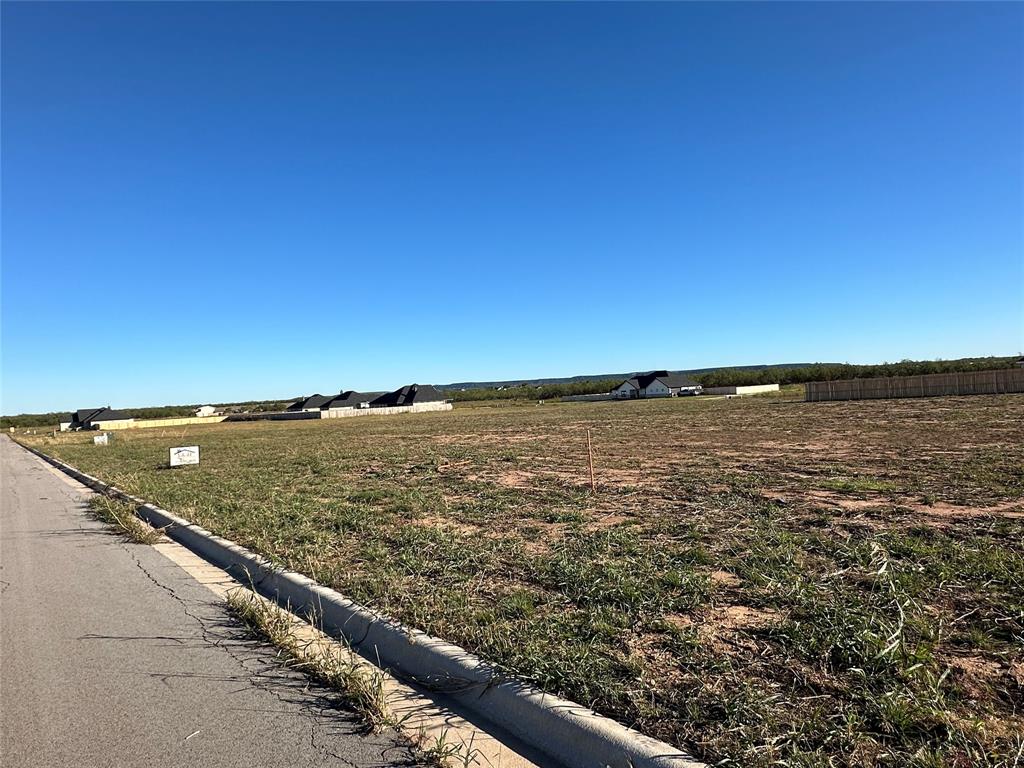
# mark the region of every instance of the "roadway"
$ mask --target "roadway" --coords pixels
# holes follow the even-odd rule
[[[0,445],[0,763],[7,768],[44,768],[108,766],[187,766],[232,767],[345,765],[354,768],[410,764],[412,755],[395,734],[366,735],[357,720],[337,708],[336,699],[280,665],[269,648],[246,637],[215,595],[152,547],[126,542],[88,514],[89,492],[3,436]]]

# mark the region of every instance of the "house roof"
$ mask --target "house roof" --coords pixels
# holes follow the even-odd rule
[[[659,371],[653,371],[643,374],[639,374],[628,379],[620,384],[620,388],[624,384],[629,384],[638,389],[644,389],[657,379],[663,377],[668,376],[668,372],[664,370]]]
[[[668,388],[676,388],[699,387],[699,383],[684,375],[680,374],[669,374],[669,375],[656,377],[660,381]]]
[[[351,390],[340,393],[322,407],[327,409],[338,408],[357,407],[360,403],[372,401],[385,393],[379,392],[359,392]]]
[[[688,377],[681,374],[671,374],[667,371],[662,370],[658,371],[653,371],[632,377],[619,384],[617,388],[627,384],[637,389],[645,389],[651,385],[654,381],[661,381],[667,388],[678,388],[695,387],[699,386],[699,383]]]
[[[74,423],[84,423],[90,420],[92,416],[104,410],[104,408],[88,408],[84,409],[79,409],[72,414],[72,419]]]
[[[416,403],[445,401],[444,394],[431,385],[410,384],[376,398],[371,403],[372,407],[412,405]]]
[[[326,395],[314,394],[304,398],[301,398],[295,402],[287,406],[286,410],[292,411],[296,410],[313,409],[317,409],[321,408],[333,398],[333,395]]]
[[[81,409],[73,413],[73,423],[89,423],[98,421],[127,420],[132,418],[125,412],[112,409],[108,407],[101,408]]]
[[[635,377],[641,389],[647,387],[656,380],[669,375],[667,370],[661,370],[657,371],[652,371]]]

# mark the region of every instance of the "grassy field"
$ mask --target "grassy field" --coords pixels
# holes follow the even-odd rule
[[[309,422],[252,423],[117,432],[108,447],[94,447],[88,434],[19,438],[419,628],[471,648],[513,673],[690,750],[708,761],[752,765],[1017,765],[1024,744],[1024,395],[811,404],[770,397],[458,408],[453,412]],[[167,447],[195,442],[202,446],[202,467],[166,470]],[[585,429],[592,429],[598,490],[590,492]]]

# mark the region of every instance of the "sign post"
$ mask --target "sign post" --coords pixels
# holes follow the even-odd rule
[[[200,462],[200,450],[199,446],[184,446],[184,447],[169,448],[169,466],[173,467],[191,465],[198,465]]]

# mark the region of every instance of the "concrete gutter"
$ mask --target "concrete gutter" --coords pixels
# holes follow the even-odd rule
[[[404,679],[429,690],[441,692],[569,768],[705,768],[704,764],[670,745],[644,735],[576,703],[543,692],[526,683],[508,679],[488,663],[464,649],[411,628],[368,609],[298,573],[285,570],[231,541],[217,536],[169,512],[107,484],[37,450],[25,445],[21,446],[97,492],[137,505],[136,513],[150,525],[165,529],[166,535],[297,614],[317,616],[325,632],[346,638],[357,653]]]

